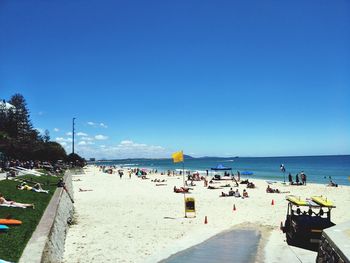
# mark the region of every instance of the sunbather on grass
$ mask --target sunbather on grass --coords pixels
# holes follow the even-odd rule
[[[34,204],[29,204],[21,203],[13,201],[6,200],[2,194],[0,192],[0,205],[4,205],[14,207],[24,208],[31,207],[34,209]]]
[[[21,190],[25,190],[32,191],[40,193],[47,193],[47,195],[49,191],[42,188],[40,183],[36,183],[33,187],[28,185],[27,183],[23,182],[22,184],[18,185],[17,184],[17,189]]]

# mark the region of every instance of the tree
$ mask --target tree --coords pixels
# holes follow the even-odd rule
[[[46,143],[50,141],[50,138],[49,131],[46,129],[43,136],[43,141]]]
[[[77,154],[76,153],[72,153],[68,155],[66,159],[66,162],[70,163],[75,166],[84,166],[85,164],[85,159],[81,157]]]
[[[55,142],[46,142],[48,143],[41,142],[37,147],[33,154],[35,157],[35,159],[48,161],[55,162],[58,160],[65,160],[67,156],[65,150],[59,143]]]
[[[13,95],[10,100],[9,103],[13,105],[16,109],[10,109],[9,112],[9,135],[14,138],[19,139],[17,140],[33,139],[31,135],[35,135],[33,133],[33,128],[32,124],[30,120],[29,112],[27,108],[27,104],[23,96],[23,95],[17,93],[17,94]]]
[[[3,152],[7,158],[10,158],[24,160],[46,160],[54,162],[58,160],[64,160],[67,156],[63,147],[56,142],[50,142],[50,137],[49,132],[47,129],[42,137],[36,129],[34,129],[30,119],[29,111],[24,97],[20,94],[14,94],[9,101],[14,107],[7,110],[5,103],[1,103],[0,110],[0,152]]]

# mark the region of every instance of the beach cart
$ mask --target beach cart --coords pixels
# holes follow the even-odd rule
[[[301,247],[310,250],[317,251],[319,247],[320,242],[323,229],[331,227],[335,225],[331,220],[331,210],[335,207],[332,202],[322,197],[313,197],[309,199],[303,199],[292,195],[286,196],[288,203],[287,215],[284,226],[282,224],[281,228],[286,235],[287,243],[290,245]]]

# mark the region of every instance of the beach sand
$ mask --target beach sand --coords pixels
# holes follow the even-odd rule
[[[251,227],[261,231],[262,236],[256,262],[300,262],[299,258],[304,262],[315,262],[316,252],[288,246],[285,240],[285,235],[279,229],[281,222],[285,220],[287,208],[286,194],[266,193],[267,182],[263,180],[249,179],[257,185],[257,189],[247,189],[250,197],[245,199],[232,197],[219,197],[222,191],[227,193],[229,188],[210,190],[205,187],[203,181],[199,181],[187,197],[194,197],[196,205],[196,218],[184,218],[184,195],[172,192],[174,186],[179,187],[183,185],[182,176],[169,177],[165,175],[148,175],[151,179],[143,180],[133,175],[131,179],[125,174],[121,180],[117,174],[108,174],[100,172],[97,167],[89,166],[85,174],[73,176],[73,182],[75,201],[75,222],[68,231],[65,248],[64,262],[157,262],[179,251],[186,249],[222,232],[237,227]],[[334,201],[337,207],[332,212],[332,221],[337,224],[350,220],[350,186],[329,187],[318,184],[309,184],[305,186],[290,186],[277,183],[271,186],[304,198],[316,195],[322,195]],[[155,178],[168,180],[161,186],[157,186],[150,180]],[[246,185],[241,185],[238,188],[241,194]],[[80,193],[79,189],[92,190]],[[206,216],[209,224],[203,224]],[[232,211],[235,204],[236,211]]]

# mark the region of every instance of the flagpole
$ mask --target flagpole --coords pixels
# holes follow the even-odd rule
[[[184,203],[185,209],[184,207],[185,211],[184,211],[185,213],[185,218],[187,218],[186,209],[186,194],[184,190],[183,197],[184,195]],[[185,190],[185,179],[184,166],[184,157],[183,159],[183,163],[182,161],[183,167],[183,184]]]

